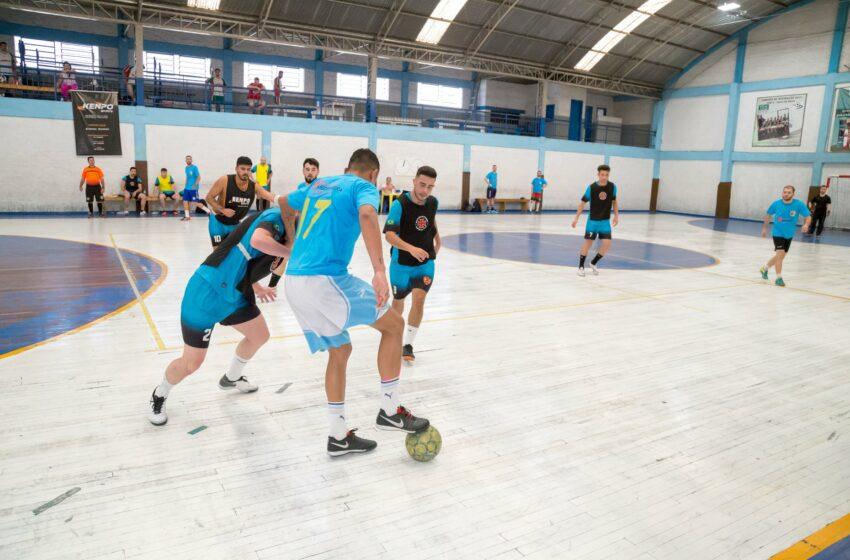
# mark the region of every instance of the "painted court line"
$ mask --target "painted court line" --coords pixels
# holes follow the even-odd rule
[[[51,500],[39,506],[33,510],[33,515],[37,516],[38,515],[48,509],[59,504],[68,498],[79,492],[82,489],[78,487],[75,487],[71,489]]]
[[[157,346],[158,350],[165,350],[165,346],[153,320],[138,288],[132,273],[126,264],[122,254],[116,243],[113,235],[109,234],[110,239],[118,257],[126,276],[144,316],[155,341]]]
[[[770,560],[807,560],[814,557],[840,541],[850,537],[850,513],[836,521],[827,525],[823,528],[785,550],[770,557]]]
[[[275,392],[278,394],[282,393],[287,389],[294,383],[291,382],[289,382],[285,384],[280,388]]]

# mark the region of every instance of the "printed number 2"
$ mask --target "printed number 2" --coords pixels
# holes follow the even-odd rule
[[[306,229],[303,234],[302,239],[306,239],[315,224],[324,212],[330,207],[332,202],[331,199],[319,199],[314,201],[315,212]]]
[[[202,339],[205,342],[209,342],[210,340],[211,333],[212,329],[205,329],[204,331],[204,335]]]

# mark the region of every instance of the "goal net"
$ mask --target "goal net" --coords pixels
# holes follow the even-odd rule
[[[825,227],[845,229],[850,229],[850,175],[835,175],[827,178],[827,184],[828,189],[827,193],[831,199],[831,215],[826,218]]]

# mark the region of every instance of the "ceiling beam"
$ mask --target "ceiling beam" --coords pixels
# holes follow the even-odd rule
[[[380,45],[385,41],[397,19],[402,12],[407,0],[394,0],[392,6],[388,9],[379,29],[376,39],[377,44]]]
[[[519,0],[502,0],[501,3],[491,15],[470,43],[466,50],[466,55],[471,57],[476,55],[492,34],[503,20],[517,4]]]
[[[455,67],[471,71],[536,80],[549,80],[607,92],[651,98],[660,98],[662,85],[632,80],[613,80],[604,76],[564,69],[550,69],[544,65],[509,57],[479,53],[471,57],[467,56],[464,50],[435,45],[426,45],[413,41],[389,38],[379,48],[374,44],[374,35],[320,27],[310,27],[269,18],[261,32],[258,28],[256,17],[229,12],[212,12],[188,9],[182,6],[145,1],[140,23],[145,27],[223,37],[235,40],[246,39],[271,44],[300,46],[312,49],[367,53],[392,59],[441,66]],[[21,10],[37,11],[54,15],[84,17],[112,23],[133,24],[136,4],[128,0],[0,0],[0,7]]]

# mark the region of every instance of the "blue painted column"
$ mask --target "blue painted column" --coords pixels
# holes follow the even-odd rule
[[[736,137],[740,99],[740,93],[745,61],[747,38],[747,32],[742,32],[739,38],[736,55],[736,62],[733,82],[730,87],[726,125],[721,163],[721,182],[731,182],[733,163],[732,158]]]
[[[225,111],[229,106],[231,111],[233,111],[233,90],[232,88],[237,86],[233,82],[233,65],[234,63],[232,47],[232,40],[226,37],[223,42],[224,49],[222,52],[222,76],[228,87],[225,88]]]
[[[409,86],[410,82],[409,73],[409,63],[405,61],[402,64],[401,87],[400,112],[400,116],[405,119],[408,115],[409,95]]]
[[[134,79],[135,85],[135,101],[137,106],[144,106],[145,102],[145,94],[143,73],[144,63],[144,37],[143,26],[139,24],[134,24],[134,57],[135,75]]]
[[[581,141],[582,124],[583,102],[580,100],[572,99],[570,106],[569,123],[568,140]]]
[[[314,75],[314,93],[321,107],[322,104],[322,97],[324,94],[324,51],[318,48],[315,52]]]
[[[652,130],[656,131],[653,141],[653,146],[656,151],[655,154],[653,170],[653,179],[660,179],[660,157],[662,141],[663,125],[664,115],[666,102],[663,98],[657,101],[653,109]]]

